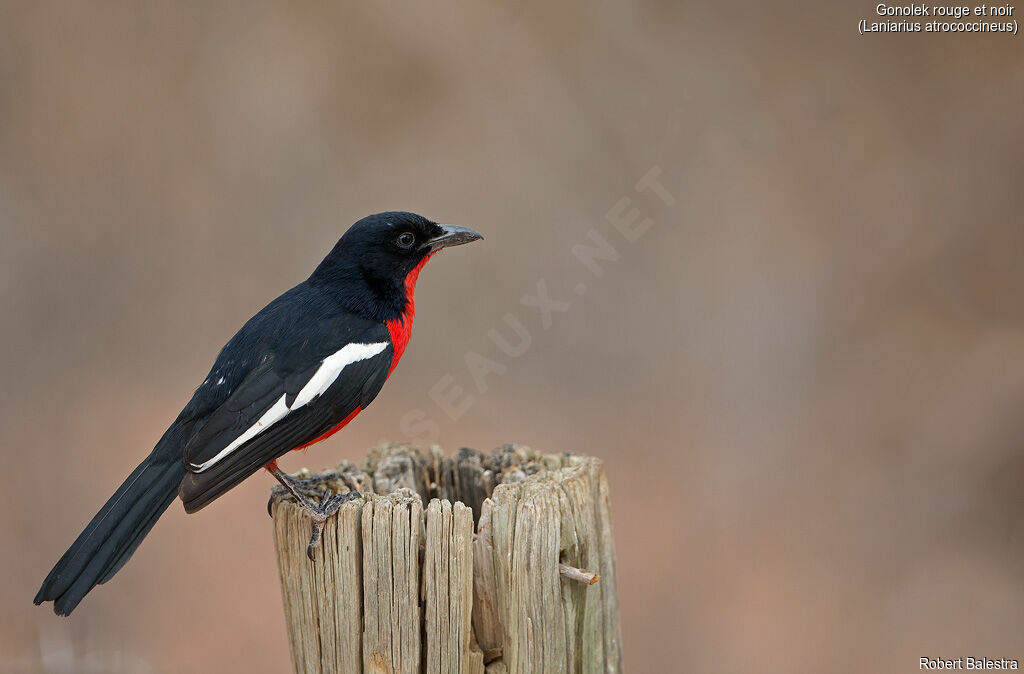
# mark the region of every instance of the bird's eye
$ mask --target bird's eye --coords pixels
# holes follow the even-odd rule
[[[412,247],[415,242],[415,237],[412,233],[408,232],[404,232],[397,237],[396,242],[399,247],[404,249],[408,249]]]

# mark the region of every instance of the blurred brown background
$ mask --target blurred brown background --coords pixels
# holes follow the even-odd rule
[[[632,672],[916,672],[920,656],[1024,658],[1024,267],[1024,126],[1022,39],[1004,35],[856,35],[856,21],[871,14],[875,2],[706,2],[615,3],[162,3],[2,3],[0,24],[0,453],[5,469],[0,511],[0,672],[286,671],[286,643],[265,501],[271,480],[258,475],[195,517],[175,504],[115,581],[94,591],[69,620],[30,603],[46,571],[172,420],[233,330],[271,298],[304,278],[352,221],[368,213],[400,208],[480,229],[487,241],[434,260],[420,279],[416,335],[403,363],[372,408],[345,432],[282,465],[326,466],[382,440],[406,440],[411,409],[436,422],[442,446],[487,448],[508,441],[605,457],[612,480],[627,668]],[[508,312],[529,327],[532,345],[520,358],[507,358],[487,337]],[[594,229],[621,255],[597,278],[570,252]],[[477,399],[460,419],[449,419],[427,393],[445,374]],[[630,244],[605,219],[623,197],[655,224]],[[519,303],[543,278],[551,295],[570,304],[545,331],[538,310]],[[467,351],[493,358],[506,369],[479,395],[463,361]],[[633,186],[654,166],[675,204]],[[671,522],[669,536],[656,539],[654,521]]]

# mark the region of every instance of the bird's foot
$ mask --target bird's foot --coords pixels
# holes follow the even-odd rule
[[[278,502],[287,495],[291,495],[301,502],[295,491],[299,492],[311,501],[315,500],[322,501],[326,492],[332,491],[324,488],[325,484],[338,481],[342,482],[350,492],[357,492],[361,489],[357,481],[350,475],[343,473],[333,473],[318,475],[303,479],[297,479],[282,473],[291,485],[291,488],[275,474],[281,485],[273,487],[267,505],[268,516],[273,516],[273,505]],[[271,474],[275,473],[271,470]]]
[[[354,491],[335,495],[330,489],[323,491],[323,497],[320,506],[308,507],[303,503],[303,508],[312,520],[312,530],[311,537],[307,546],[307,555],[311,561],[315,561],[313,550],[317,543],[321,539],[326,520],[337,513],[341,506],[346,502],[360,497],[361,493]]]
[[[361,496],[358,491],[353,490],[343,494],[336,494],[330,489],[318,489],[317,486],[334,477],[330,476],[315,477],[305,480],[297,480],[289,476],[274,465],[270,471],[288,493],[292,495],[298,504],[312,520],[312,533],[307,548],[307,556],[314,562],[313,549],[322,536],[324,525],[327,519],[338,511],[343,503]],[[274,502],[285,493],[274,490],[268,502],[268,512],[270,512]],[[321,499],[319,505],[314,504],[312,497]],[[343,481],[350,485],[349,481],[343,477]]]

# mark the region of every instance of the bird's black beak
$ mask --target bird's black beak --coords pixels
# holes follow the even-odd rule
[[[443,230],[441,234],[423,243],[421,246],[430,252],[434,252],[443,248],[453,246],[460,245],[483,239],[482,235],[474,230],[469,228],[455,225],[441,224],[439,227]]]

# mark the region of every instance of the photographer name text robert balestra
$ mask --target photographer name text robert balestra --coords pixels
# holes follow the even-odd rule
[[[1018,660],[1012,659],[996,658],[998,659],[965,657],[951,659],[920,657],[919,669],[926,670],[1019,670]]]

